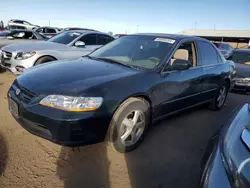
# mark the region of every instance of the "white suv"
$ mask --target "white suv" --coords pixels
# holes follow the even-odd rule
[[[34,25],[24,20],[15,20],[13,19],[8,22],[8,26],[11,26],[22,27],[28,30],[31,30],[39,27],[38,25]]]

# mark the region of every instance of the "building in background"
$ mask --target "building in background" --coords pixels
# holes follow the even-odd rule
[[[247,48],[250,44],[250,30],[184,30],[184,31],[177,33],[179,34],[190,35],[202,37],[207,39],[211,41],[218,41],[225,42],[229,43],[232,47],[237,48]]]

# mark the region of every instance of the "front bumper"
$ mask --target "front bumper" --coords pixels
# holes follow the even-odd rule
[[[27,69],[33,66],[38,57],[36,57],[36,55],[32,57],[27,59],[21,60],[17,60],[13,57],[10,58],[12,59],[1,59],[0,61],[0,65],[1,67],[10,71],[15,74],[20,74],[23,72],[18,69],[22,68]]]
[[[210,157],[207,163],[203,173],[200,187],[205,188],[231,188],[231,185],[227,175],[227,173],[223,163],[221,155],[220,150],[218,147],[217,149]]]
[[[102,142],[105,138],[107,130],[109,125],[110,119],[107,115],[103,114],[104,113],[99,114],[96,112],[69,112],[55,109],[37,104],[30,105],[22,100],[24,91],[20,89],[21,90],[20,94],[16,95],[16,89],[12,86],[8,93],[8,100],[13,100],[18,106],[18,116],[12,112],[12,115],[21,126],[28,131],[33,134],[51,141],[58,144],[66,146],[80,146]]]
[[[250,86],[246,84],[245,85],[243,84],[238,84],[236,83],[232,89],[232,91],[237,92],[250,92]]]

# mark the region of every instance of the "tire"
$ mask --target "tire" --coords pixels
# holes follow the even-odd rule
[[[36,66],[37,65],[45,63],[52,61],[55,61],[56,59],[52,57],[48,56],[46,56],[39,58],[35,63],[34,65]]]
[[[145,99],[141,98],[129,98],[121,104],[119,108],[116,111],[111,121],[107,135],[108,142],[110,142],[112,146],[115,150],[119,152],[124,153],[134,150],[140,144],[144,137],[148,127],[150,123],[150,105]],[[133,125],[134,120],[138,117],[136,125]],[[131,131],[131,135],[127,136],[130,131]],[[132,134],[134,139],[132,140]],[[134,115],[137,114],[137,116]],[[143,122],[144,119],[144,124]],[[126,138],[128,139],[123,139]]]
[[[210,105],[210,109],[216,111],[222,109],[226,101],[229,89],[229,84],[226,82],[224,82],[224,83],[217,92],[217,93]],[[224,88],[225,90],[225,92],[223,98],[224,96],[224,100],[223,101],[219,101],[219,99],[221,96],[222,98],[221,93]]]

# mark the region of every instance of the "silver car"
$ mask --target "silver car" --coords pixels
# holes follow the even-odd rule
[[[114,38],[107,34],[99,32],[83,30],[73,30],[75,31],[70,31],[59,34],[52,38],[47,41],[42,42],[28,43],[14,45],[10,45],[6,46],[1,49],[1,66],[9,70],[15,74],[19,74],[32,66],[44,63],[51,61],[69,59],[75,59],[88,54],[98,48],[114,40]]]
[[[35,42],[44,40],[48,40],[49,38],[45,36],[34,31],[24,30],[14,30],[10,31],[4,31],[0,32],[0,48],[2,48],[4,46],[12,44],[17,44],[29,42]]]
[[[29,30],[34,29],[40,27],[37,25],[35,25],[28,22],[24,20],[11,19],[8,23],[8,26],[14,26],[21,27],[25,28]]]

